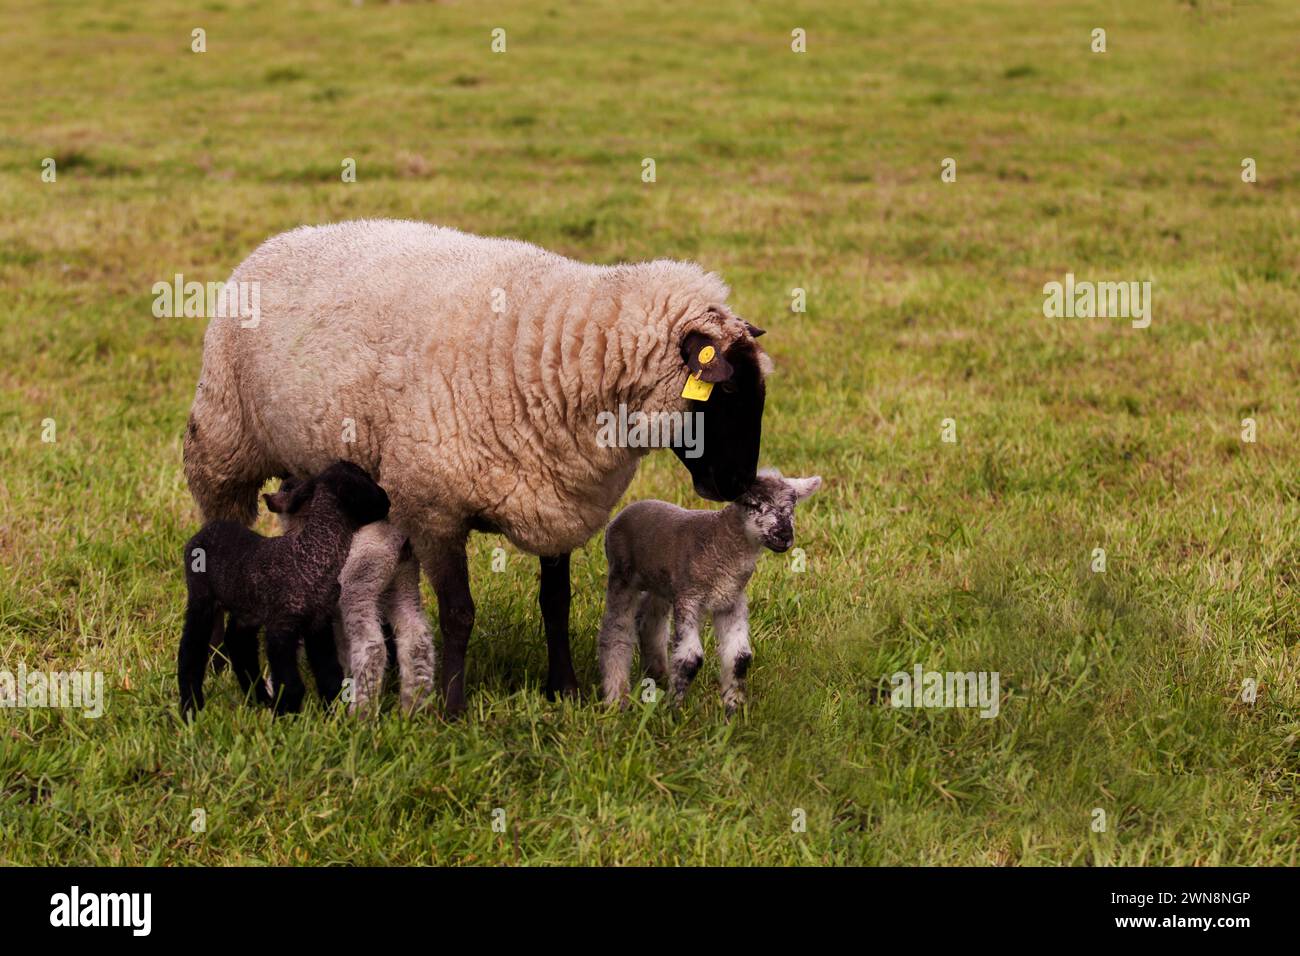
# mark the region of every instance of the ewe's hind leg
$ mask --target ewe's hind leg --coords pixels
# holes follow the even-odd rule
[[[398,660],[401,686],[400,699],[403,710],[410,713],[424,706],[431,698],[436,671],[432,632],[420,600],[418,567],[412,559],[399,564],[392,584],[386,596],[387,617],[393,628]]]
[[[475,607],[470,590],[465,536],[454,539],[413,539],[420,560],[434,588],[439,608],[439,622],[443,639],[441,676],[447,716],[459,716],[465,711],[465,656],[475,617]]]
[[[688,604],[677,604],[673,610],[673,647],[671,661],[671,691],[675,700],[680,704],[703,661],[703,648],[699,632],[700,624],[698,607]]]
[[[748,610],[744,594],[729,608],[719,610],[713,615],[720,663],[721,695],[727,713],[731,714],[745,702],[746,675],[753,657],[749,639]]]
[[[206,355],[188,420],[183,449],[184,468],[189,488],[202,513],[204,521],[231,520],[250,526],[257,517],[258,492],[263,481],[272,475],[272,464],[246,425],[242,400],[230,364]]]
[[[258,509],[258,492],[269,471],[243,435],[238,410],[213,409],[201,389],[190,416],[184,442],[184,468],[189,488],[201,512],[205,523],[217,520],[232,520],[248,526],[256,520]]]
[[[634,646],[634,618],[641,593],[633,586],[611,576],[607,585],[606,604],[598,639],[598,653],[602,684],[603,702],[626,704],[629,692],[629,676]]]
[[[639,641],[642,671],[662,688],[667,686],[669,675],[669,660],[668,656],[670,603],[647,591],[642,598],[636,614],[636,625]]]

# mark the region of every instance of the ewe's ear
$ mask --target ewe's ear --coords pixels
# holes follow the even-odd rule
[[[760,337],[766,333],[765,330],[755,326],[745,321],[746,328],[752,338],[756,338]]]
[[[822,484],[822,479],[819,475],[806,478],[799,478],[785,479],[788,486],[794,491],[797,501],[803,501],[819,490]]]
[[[697,374],[702,381],[716,383],[731,379],[734,369],[723,356],[721,347],[718,342],[705,333],[693,331],[684,338],[681,347],[682,359],[693,374]]]
[[[363,472],[359,474],[347,474],[339,483],[337,494],[340,506],[349,517],[359,525],[385,520],[390,510],[390,499],[384,490],[367,475]]]

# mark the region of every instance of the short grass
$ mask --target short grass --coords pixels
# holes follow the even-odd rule
[[[1298,191],[1300,8],[1283,0],[1122,3],[1041,2],[404,4],[15,0],[0,19],[0,665],[104,671],[109,705],[99,721],[51,710],[0,711],[0,862],[26,864],[655,864],[1278,864],[1298,862],[1300,547]],[[198,520],[181,475],[181,435],[200,361],[202,321],[152,317],[150,286],[175,274],[220,281],[262,238],[299,224],[374,216],[411,217],[530,240],[589,262],[693,257],[729,279],[738,311],[765,328],[779,371],[770,386],[764,459],[829,480],[796,524],[808,570],[795,574],[789,556],[766,555],[750,588],[756,653],[750,709],[726,722],[707,666],[683,710],[546,704],[535,561],[511,552],[505,573],[490,572],[492,537],[475,537],[472,570],[480,617],[471,645],[468,718],[355,723],[317,711],[279,722],[240,706],[225,674],[192,729],[175,720],[174,654],[184,601],[178,550]],[[1153,325],[1139,331],[1122,319],[1044,319],[1041,286],[1064,277],[1154,280]],[[888,707],[888,675],[915,666],[1001,674],[1001,715]],[[573,640],[581,680],[592,685],[605,562],[597,539],[575,556]],[[665,453],[649,457],[628,495],[691,501],[684,471]],[[1107,53],[1089,51],[1093,28],[1107,29]],[[957,182],[939,181],[944,157],[958,160]],[[492,28],[506,29],[507,53],[490,52]],[[793,28],[807,30],[807,54],[790,51]],[[657,183],[641,182],[642,158],[656,159]],[[1256,159],[1258,182],[1242,183],[1242,158]],[[807,290],[807,312],[790,311],[793,288]],[[191,53],[191,30],[202,27],[208,52]],[[1257,421],[1257,442],[1241,441],[1242,418]],[[940,441],[942,419],[956,420],[957,442]],[[43,158],[56,159],[57,182],[41,182]],[[1105,573],[1090,570],[1093,548],[1106,550]],[[339,181],[350,156],[359,181]]]

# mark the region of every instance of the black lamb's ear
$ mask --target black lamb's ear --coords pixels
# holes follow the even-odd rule
[[[725,381],[731,378],[734,370],[730,363],[723,357],[721,349],[712,338],[701,332],[690,332],[684,339],[681,348],[682,359],[692,374],[697,375],[701,381],[715,383]]]
[[[309,501],[314,490],[315,479],[304,481],[293,479],[284,479],[276,492],[264,494],[263,498],[270,512],[280,514],[293,514],[297,512]]]
[[[756,338],[760,337],[766,333],[765,330],[746,322],[745,325],[751,337]]]
[[[340,482],[337,491],[340,506],[349,517],[359,525],[385,520],[388,516],[391,504],[387,493],[366,474],[358,469],[359,473],[348,473]]]

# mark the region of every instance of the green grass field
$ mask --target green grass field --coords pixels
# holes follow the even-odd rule
[[[1300,403],[1299,7],[1283,0],[1174,2],[719,3],[439,4],[19,2],[0,14],[0,669],[100,669],[108,686],[101,720],[55,709],[0,710],[0,864],[1294,864],[1299,862]],[[535,559],[512,551],[504,574],[490,571],[493,536],[472,538],[471,571],[479,615],[469,654],[470,714],[451,726],[434,716],[361,725],[315,708],[283,722],[239,705],[230,674],[209,681],[209,706],[190,729],[176,719],[175,656],[185,598],[179,551],[199,521],[182,476],[181,439],[200,364],[203,319],[154,319],[151,286],[174,276],[218,282],[265,237],[301,224],[387,215],[528,240],[588,262],[689,257],[722,274],[773,356],[763,458],[791,474],[821,473],[828,485],[797,517],[807,572],[769,553],[750,586],[756,658],[747,712],[724,720],[711,656],[684,709],[547,703]],[[1043,285],[1068,273],[1090,280],[1153,280],[1152,325],[1136,330],[1123,318],[1043,318]],[[1001,713],[889,707],[889,674],[923,667],[1000,674]],[[598,537],[574,557],[574,648],[580,680],[592,687],[606,564]],[[685,472],[667,452],[650,455],[628,494],[696,505]],[[807,53],[791,51],[792,29],[807,30]],[[943,158],[957,159],[957,181],[940,181]],[[506,29],[506,53],[490,51],[494,27]],[[1243,158],[1257,161],[1258,182],[1242,182]],[[791,311],[793,288],[806,289],[807,312]],[[206,53],[191,52],[193,29],[206,29]],[[641,182],[643,158],[655,159],[657,182]],[[1090,51],[1096,27],[1107,30],[1107,52]]]

